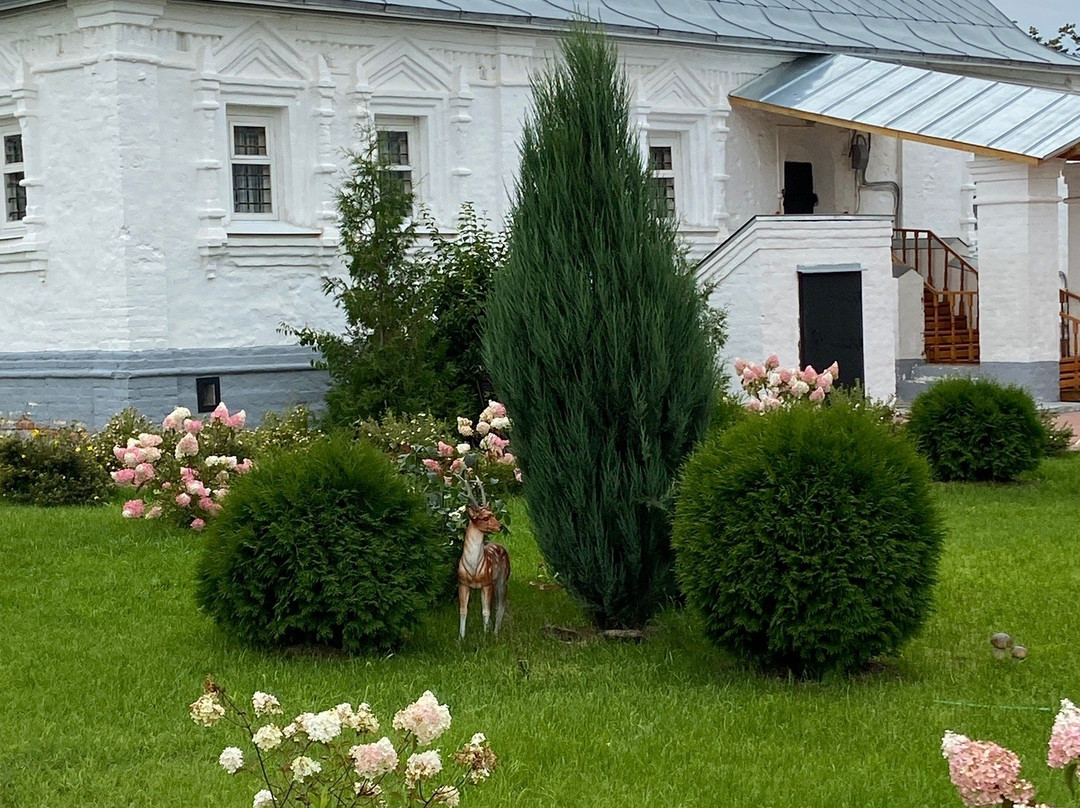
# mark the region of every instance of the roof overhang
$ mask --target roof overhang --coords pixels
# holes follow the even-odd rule
[[[787,116],[861,130],[1010,160],[1036,163],[1053,158],[1080,159],[1080,94],[845,55],[803,57],[772,69],[730,93],[731,104],[764,110]]]

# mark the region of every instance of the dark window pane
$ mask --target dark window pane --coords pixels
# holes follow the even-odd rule
[[[413,190],[412,183],[412,171],[390,171],[389,174],[393,181],[400,189],[404,194],[412,194]]]
[[[676,213],[675,198],[675,180],[671,177],[654,177],[657,202],[663,215],[670,217],[674,217]]]
[[[669,171],[673,169],[672,148],[667,146],[651,146],[649,150],[650,169],[654,171],[663,170]]]
[[[408,137],[408,133],[404,131],[379,131],[378,136],[378,149],[380,158],[386,165],[410,165]]]
[[[235,155],[254,156],[267,156],[267,140],[265,127],[249,126],[234,126],[234,151]]]
[[[269,165],[235,163],[232,165],[233,179],[234,211],[238,213],[272,213],[271,184],[271,169]]]
[[[4,164],[23,163],[23,158],[22,139],[21,135],[13,135],[4,137]]]
[[[11,172],[4,175],[6,220],[10,222],[22,221],[26,214],[26,189],[19,184],[24,178],[23,172]]]

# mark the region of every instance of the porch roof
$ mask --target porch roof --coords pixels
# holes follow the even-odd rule
[[[797,118],[859,129],[996,157],[1033,163],[1056,157],[1080,159],[1080,94],[840,54],[804,57],[772,69],[730,93],[732,104],[770,111]]]

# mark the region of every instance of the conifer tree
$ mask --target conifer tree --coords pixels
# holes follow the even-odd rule
[[[496,391],[514,419],[514,447],[525,476],[525,491],[538,542],[547,562],[601,628],[642,626],[673,591],[667,499],[681,462],[705,429],[715,383],[714,361],[703,330],[705,314],[690,270],[683,259],[674,222],[661,212],[654,183],[643,163],[638,138],[629,123],[629,90],[613,45],[580,25],[562,44],[563,62],[533,80],[534,108],[524,128],[507,266],[496,276],[489,298],[485,350]]]

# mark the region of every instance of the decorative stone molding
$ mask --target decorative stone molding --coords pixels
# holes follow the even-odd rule
[[[730,130],[727,124],[731,109],[726,92],[721,88],[710,108],[709,139],[713,170],[712,176],[713,192],[712,218],[717,231],[717,237],[722,241],[730,232],[730,215],[727,208],[726,188],[730,177],[727,171],[727,141]]]
[[[24,232],[21,238],[0,249],[0,272],[36,272],[43,283],[48,257],[44,201],[45,195],[45,184],[42,178],[44,166],[41,145],[40,123],[38,111],[38,89],[29,64],[20,59],[15,74],[11,93],[14,106],[14,116],[18,122],[23,142],[24,186],[26,190],[26,215],[23,220]]]
[[[451,174],[455,179],[457,201],[459,205],[469,201],[468,186],[468,179],[473,173],[469,165],[469,129],[473,119],[470,113],[470,108],[475,97],[471,89],[466,68],[462,65],[456,72],[454,92],[450,99],[451,114],[450,119],[453,136],[454,165],[451,169]]]
[[[351,139],[355,148],[364,146],[359,142],[359,138],[364,133],[370,131],[374,125],[374,114],[371,109],[372,89],[363,62],[358,60],[354,66],[352,87],[348,90],[352,105],[353,130]]]
[[[223,165],[219,155],[219,144],[225,133],[222,120],[224,112],[220,98],[220,83],[216,68],[213,49],[206,45],[199,54],[199,66],[193,79],[193,105],[198,123],[198,151],[201,156],[196,163],[196,185],[201,203],[197,213],[200,223],[196,243],[201,266],[208,280],[216,276],[228,240],[224,225],[227,214],[222,197],[223,178],[221,173]]]
[[[321,225],[323,245],[335,248],[339,242],[338,218],[334,198],[334,179],[338,169],[334,156],[332,126],[335,115],[335,85],[328,65],[323,55],[317,55],[315,62],[315,79],[312,84],[313,110],[317,132],[316,138],[317,154],[314,172],[319,200],[317,218]]]

